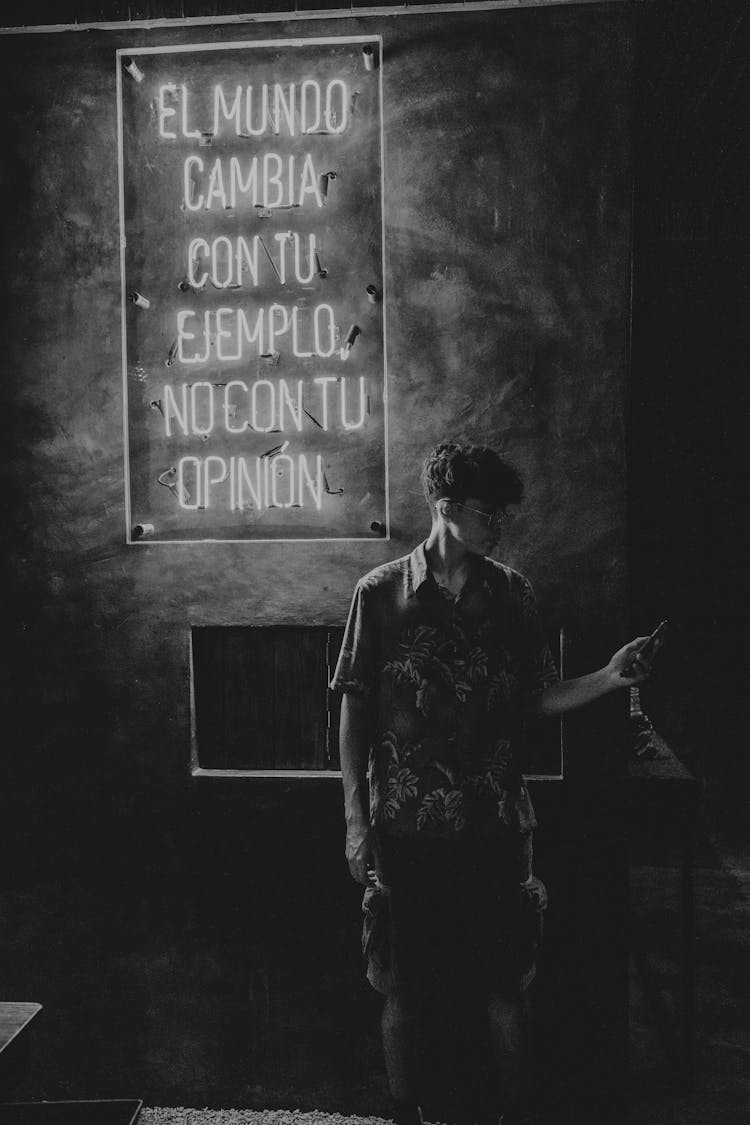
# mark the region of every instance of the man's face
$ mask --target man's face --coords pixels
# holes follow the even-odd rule
[[[476,497],[468,497],[464,502],[450,501],[447,510],[443,513],[454,537],[471,553],[484,556],[490,554],[500,539],[500,527],[504,511]]]

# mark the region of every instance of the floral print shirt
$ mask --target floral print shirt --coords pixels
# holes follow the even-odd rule
[[[451,836],[466,830],[493,835],[508,827],[529,833],[536,825],[520,762],[523,709],[527,699],[559,678],[538,617],[533,590],[526,577],[488,558],[472,556],[469,578],[456,598],[440,588],[427,567],[424,542],[407,556],[374,569],[357,583],[331,689],[367,699],[372,707],[372,735],[369,764],[371,822],[377,829],[393,835]]]

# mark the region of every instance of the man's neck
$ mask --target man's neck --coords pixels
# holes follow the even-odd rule
[[[456,594],[460,592],[469,574],[473,556],[463,545],[435,524],[425,544],[425,555],[428,567],[435,580],[442,586]]]

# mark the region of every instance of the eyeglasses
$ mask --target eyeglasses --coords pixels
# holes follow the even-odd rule
[[[481,510],[454,500],[449,502],[454,504],[481,516],[487,523],[488,530],[498,530],[503,523],[508,521],[512,518],[512,514],[503,509],[488,513]]]

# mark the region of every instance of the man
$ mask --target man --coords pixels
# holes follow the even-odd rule
[[[637,655],[646,638],[638,638],[617,652],[606,667],[576,679],[561,682],[542,632],[531,585],[522,575],[487,557],[498,543],[506,508],[522,500],[523,486],[515,470],[490,448],[445,442],[428,455],[421,475],[433,522],[429,535],[411,554],[375,569],[358,582],[332,687],[342,693],[340,748],[347,830],[346,855],[353,878],[365,886],[363,941],[371,984],[385,995],[382,1019],[383,1046],[395,1121],[402,1125],[421,1123],[415,1076],[419,1017],[425,1004],[450,991],[457,999],[482,998],[496,1080],[486,1092],[485,1104],[467,1109],[467,1120],[510,1123],[522,1119],[522,1060],[527,1011],[526,989],[534,974],[534,950],[538,935],[528,918],[545,905],[543,887],[531,873],[531,832],[537,824],[519,761],[522,723],[526,717],[558,715],[646,677],[649,668]]]

